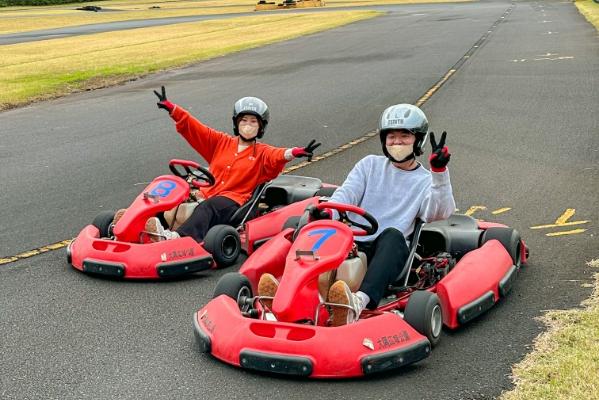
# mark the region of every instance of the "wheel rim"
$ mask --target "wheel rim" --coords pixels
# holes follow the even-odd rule
[[[440,335],[442,326],[442,313],[439,304],[435,305],[432,311],[431,318],[431,332],[433,336],[433,337],[437,337]]]
[[[237,246],[237,241],[233,235],[229,235],[224,238],[221,246],[222,254],[229,258],[233,256],[235,254]]]
[[[248,312],[250,307],[245,300],[250,297],[251,297],[251,293],[249,288],[246,286],[242,286],[238,292],[237,299],[237,303],[239,307],[242,312]]]

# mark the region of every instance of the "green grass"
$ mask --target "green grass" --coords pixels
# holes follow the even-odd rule
[[[542,319],[550,328],[536,339],[534,351],[513,369],[516,385],[515,389],[502,395],[501,400],[535,400],[539,399],[550,400],[556,399],[581,400],[599,399],[599,272],[595,276],[595,289],[591,298],[583,302],[583,308],[579,309],[548,312]],[[599,268],[599,260],[594,260],[588,264],[595,268]]]
[[[130,30],[122,32],[112,32],[12,45],[0,46],[0,110],[22,105],[30,102],[59,96],[79,90],[103,87],[158,71],[181,66],[239,51],[318,32],[361,20],[375,17],[382,14],[374,11],[340,11],[331,13],[305,14],[290,14],[284,13],[276,15],[235,18]]]
[[[137,19],[151,19],[181,16],[220,14],[250,12],[254,10],[257,0],[204,0],[200,1],[188,0],[122,0],[95,1],[91,4],[107,9],[115,10],[110,12],[88,12],[75,10],[78,5],[74,4],[55,6],[25,7],[11,7],[0,9],[0,34],[4,34],[98,23],[104,23]],[[348,6],[387,4],[418,3],[470,1],[472,0],[332,0],[326,2],[326,8]],[[151,8],[156,6],[160,8]]]
[[[596,3],[592,0],[577,0],[575,3],[581,14],[585,16],[585,18],[599,30],[599,3]]]

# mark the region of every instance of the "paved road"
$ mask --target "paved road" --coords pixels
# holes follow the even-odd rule
[[[458,9],[470,9],[477,6],[473,3],[457,4],[448,6],[447,4],[440,5],[434,4],[390,5],[346,7],[336,7],[278,10],[255,12],[233,13],[206,15],[198,15],[122,21],[74,26],[14,33],[0,35],[0,45],[4,45],[51,39],[113,31],[117,31],[199,21],[242,17],[247,16],[268,15],[284,13],[315,13],[348,10],[356,10],[365,9],[386,12],[396,12],[408,14],[446,10],[450,7]]]
[[[379,398],[474,399],[493,398],[510,386],[510,366],[521,359],[542,327],[533,319],[547,309],[576,306],[590,292],[580,286],[591,279],[584,262],[597,257],[598,131],[596,78],[599,67],[597,35],[569,2],[519,2],[468,60],[424,106],[435,131],[448,130],[452,153],[451,172],[457,203],[462,211],[479,204],[488,208],[473,215],[506,223],[522,231],[532,250],[532,261],[520,274],[512,295],[484,316],[456,332],[446,332],[431,358],[414,366],[367,380],[335,381],[303,381],[253,374],[223,365],[194,351],[190,315],[208,300],[221,271],[177,282],[135,283],[95,279],[69,269],[60,250],[0,267],[0,355],[0,398],[198,398]],[[0,175],[4,187],[0,254],[5,256],[74,236],[99,210],[124,206],[139,192],[139,183],[165,172],[168,158],[193,157],[164,114],[156,110],[150,89],[165,83],[171,97],[217,128],[228,128],[230,104],[238,97],[252,93],[270,101],[273,120],[265,139],[275,145],[301,144],[312,138],[322,139],[326,151],[374,129],[380,111],[391,103],[417,100],[464,55],[512,4],[494,1],[466,9],[451,6],[419,15],[396,13],[319,34],[226,57],[115,88],[82,94],[0,114]],[[380,150],[376,138],[300,171],[339,184],[356,159]],[[568,208],[577,209],[571,220],[589,220],[586,224],[538,230],[528,228],[553,222]],[[544,233],[587,228],[583,233],[548,238]],[[490,211],[508,207],[512,210],[493,216]]]

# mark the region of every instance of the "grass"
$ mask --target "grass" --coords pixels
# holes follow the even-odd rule
[[[548,312],[542,320],[549,326],[549,330],[538,337],[535,343],[535,350],[519,364],[515,366],[513,372],[516,383],[515,389],[502,395],[501,400],[530,400],[543,399],[548,400],[557,399],[580,400],[599,399],[599,272],[595,276],[595,289],[590,299],[583,302],[583,308],[579,309]],[[599,259],[591,261],[588,265],[599,269]]]
[[[577,0],[575,3],[580,12],[590,23],[594,25],[597,30],[599,30],[599,3],[596,3],[592,0]]]
[[[305,14],[281,14],[277,15],[226,19],[131,30],[124,32],[111,32],[92,35],[11,45],[0,46],[0,110],[9,108],[35,101],[55,97],[79,90],[103,87],[161,70],[181,66],[234,52],[333,28],[360,20],[376,17],[382,13],[371,11],[342,11],[329,13]]]
[[[237,0],[177,1],[159,0],[154,2],[146,0],[129,0],[125,1],[112,0],[108,1],[99,1],[87,4],[97,5],[105,9],[116,10],[108,12],[88,12],[75,10],[79,4],[35,7],[9,7],[0,9],[0,34],[4,34],[81,25],[139,19],[149,19],[182,16],[219,14],[247,12],[253,11],[258,0]],[[424,3],[466,1],[472,0],[333,0],[326,2],[327,7],[355,6],[385,4]],[[158,9],[149,9],[155,6],[161,7]]]

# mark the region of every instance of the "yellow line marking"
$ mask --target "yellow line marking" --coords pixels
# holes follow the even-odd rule
[[[472,206],[463,214],[467,216],[472,216],[476,211],[480,211],[485,210],[488,208],[484,206],[480,206],[476,205],[477,206]]]
[[[559,216],[553,224],[549,224],[529,227],[532,229],[539,229],[559,227],[569,226],[576,225],[585,224],[589,222],[588,220],[575,221],[567,222],[575,213],[575,209],[567,209],[560,217]]]
[[[493,215],[497,215],[508,211],[512,209],[509,207],[505,207],[497,210],[493,211],[492,212]]]
[[[30,250],[10,257],[4,258],[0,258],[0,265],[2,265],[14,262],[18,260],[29,258],[43,253],[62,248],[66,247],[73,239],[69,239],[65,240],[52,244],[48,245],[35,249]]]
[[[550,228],[561,227],[577,225],[584,224],[588,223],[590,221],[572,221],[574,222],[570,222],[559,224],[552,224],[542,225],[530,227],[530,229],[541,229]]]
[[[575,229],[575,230],[559,232],[549,233],[546,234],[546,236],[558,236],[565,235],[576,234],[581,233],[586,231],[586,229]]]
[[[570,218],[575,214],[575,209],[566,209],[566,210],[557,220],[556,218],[555,224],[556,224],[560,225],[565,223]]]

